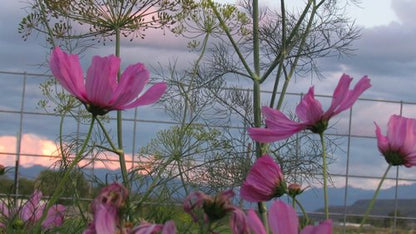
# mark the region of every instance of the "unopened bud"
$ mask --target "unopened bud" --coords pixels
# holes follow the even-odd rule
[[[211,221],[216,221],[221,219],[226,216],[229,212],[233,210],[233,207],[230,200],[234,195],[234,193],[232,190],[228,190],[219,194],[214,197],[208,197],[204,199],[203,205],[203,209],[205,213]]]
[[[294,197],[300,194],[304,191],[301,187],[301,185],[295,183],[288,185],[288,195],[292,197]]]

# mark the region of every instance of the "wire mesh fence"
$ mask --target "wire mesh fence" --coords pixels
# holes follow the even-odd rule
[[[360,98],[351,110],[344,112],[331,121],[332,125],[327,132],[329,136],[335,137],[337,141],[336,150],[332,152],[333,161],[329,166],[333,189],[330,193],[331,215],[339,218],[341,230],[346,231],[356,217],[360,217],[363,213],[357,213],[357,201],[369,199],[370,190],[374,190],[387,165],[377,149],[377,143],[374,132],[374,122],[380,125],[385,132],[388,119],[392,114],[397,114],[412,117],[416,116],[416,103],[390,100],[381,100]],[[15,167],[12,173],[15,183],[22,177],[34,179],[41,169],[51,167],[60,157],[56,143],[61,116],[52,112],[48,112],[39,106],[38,102],[44,98],[39,87],[41,83],[52,77],[46,74],[40,74],[0,71],[0,78],[2,86],[2,97],[0,101],[0,118],[2,125],[0,129],[0,163],[6,166]],[[384,194],[380,198],[380,205],[392,207],[391,213],[382,215],[372,215],[372,219],[378,219],[388,223],[393,231],[400,229],[405,221],[407,228],[413,228],[416,224],[416,203],[416,172],[409,168],[397,167],[388,174],[383,187]],[[132,167],[142,160],[137,153],[138,149],[146,144],[154,137],[156,132],[173,126],[178,123],[169,119],[161,107],[153,106],[123,112],[125,145],[128,166]],[[76,137],[86,131],[86,125],[69,115],[66,119],[63,128],[63,133],[69,133]],[[117,158],[111,155],[94,162],[88,166],[91,173],[95,173],[101,169],[118,169]],[[286,110],[292,109],[299,101],[303,94],[288,92],[285,106]],[[329,104],[331,97],[326,95],[315,95],[322,101],[324,105]],[[115,124],[115,115],[110,113],[108,122],[110,126]],[[311,209],[307,211],[312,215],[323,214],[318,210]],[[237,124],[231,128],[243,128]],[[15,196],[19,196],[19,191],[15,190]],[[265,96],[271,92],[264,91]]]

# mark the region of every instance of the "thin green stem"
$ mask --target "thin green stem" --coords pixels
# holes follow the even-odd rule
[[[88,220],[84,213],[84,207],[80,204],[80,200],[81,198],[78,190],[77,187],[79,181],[75,180],[73,180],[72,182],[73,190],[74,188],[75,203],[78,208],[80,216],[81,216],[82,220],[86,223],[87,223],[87,219]]]
[[[117,110],[117,131],[118,149],[118,154],[120,163],[120,167],[124,185],[130,192],[130,184],[128,180],[127,171],[127,169],[123,147],[122,120],[122,114],[121,110]],[[115,55],[120,58],[120,49],[121,41],[120,36],[121,38],[121,33],[119,28],[115,28],[115,34],[116,38],[115,45]],[[120,69],[119,70],[117,79],[119,83],[120,81]]]
[[[312,9],[311,15],[308,21],[306,29],[299,44],[298,52],[291,66],[289,73],[286,72],[285,67],[283,67],[283,70],[285,75],[285,79],[278,103],[277,108],[278,109],[280,109],[283,103],[283,101],[285,94],[286,94],[289,83],[294,73],[302,53],[303,49],[304,46],[314,19],[314,17],[316,14],[318,7],[314,6]],[[286,51],[283,51],[282,56],[282,63],[284,58]],[[307,8],[309,9],[309,4],[312,2],[310,1]]]
[[[309,0],[297,22],[290,34],[286,39],[285,41],[287,42],[291,42],[296,41],[292,39],[297,35],[298,35],[298,31],[303,21],[308,14],[307,14],[309,10],[312,5],[313,0]],[[282,52],[284,51],[280,51],[280,52],[276,57],[275,59],[263,75],[262,74],[261,81],[265,81],[282,59],[283,58],[280,57],[285,56]],[[291,45],[286,45],[285,47],[287,51],[285,52],[288,53],[294,45],[293,44]]]
[[[283,65],[283,58],[281,62],[279,65],[275,79],[273,89],[271,96],[271,100],[269,106],[271,108],[273,108],[277,94],[277,92],[279,84],[282,71]]]
[[[178,166],[178,170],[181,182],[184,190],[185,190],[185,194],[188,195],[189,193],[188,189],[186,185],[184,176],[183,175],[184,173],[181,166],[180,160],[176,160],[177,166]]]
[[[254,68],[256,77],[252,77],[255,78],[260,78],[260,49],[259,28],[259,7],[258,0],[253,0],[252,3],[252,13],[253,25],[252,29],[253,37],[253,56]]]
[[[104,150],[110,152],[117,154],[117,150],[119,149],[115,150],[111,148],[100,145],[95,145],[93,146]]]
[[[252,14],[253,26],[252,30],[253,36],[253,59],[255,76],[252,76],[253,84],[253,97],[254,123],[255,127],[261,127],[261,99],[260,76],[260,50],[259,27],[259,4],[258,0],[252,0]],[[258,202],[258,207],[259,213],[267,233],[269,233],[267,214],[267,209],[264,202]],[[262,144],[256,142],[256,157],[259,158],[263,155],[262,149]]]
[[[209,2],[210,6],[220,23],[221,28],[223,29],[231,43],[241,62],[249,75],[250,75],[251,79],[258,79],[258,76],[252,71],[245,58],[241,52],[237,44],[232,36],[228,27],[222,18],[215,5],[213,1],[211,0],[207,1]]]
[[[266,206],[264,202],[258,202],[258,211],[261,219],[266,230],[266,233],[269,233],[268,221],[267,216],[267,210]]]
[[[109,135],[101,121],[97,118],[97,121],[105,136],[107,140],[107,141],[112,149],[111,151],[119,155],[120,164],[122,173],[123,181],[123,182],[127,182],[128,180],[127,176],[127,172],[123,149],[117,148],[113,142],[112,141]],[[128,183],[124,183],[127,188],[126,184],[130,184]],[[123,157],[120,157],[120,155],[123,155]],[[123,167],[124,165],[124,169]],[[126,173],[123,173],[124,172]]]
[[[303,223],[304,225],[303,226],[307,225],[309,222],[309,218],[307,213],[302,204],[294,197],[293,196],[293,201],[296,202],[296,203],[299,207],[301,210],[304,217],[304,223]]]
[[[47,204],[40,219],[39,220],[35,228],[34,227],[35,232],[33,233],[40,233],[41,224],[45,219],[48,213],[48,211],[56,202],[59,198],[66,183],[72,170],[78,163],[82,158],[82,156],[86,148],[91,137],[92,129],[93,131],[93,126],[95,121],[95,117],[93,115],[91,122],[87,135],[80,150],[76,155],[74,159],[69,166],[65,170],[63,177]]]
[[[259,82],[255,80],[254,82],[253,80],[253,101],[254,127],[261,127],[261,91]],[[262,156],[262,148],[260,143],[256,142],[256,157],[258,158]]]
[[[59,141],[60,153],[62,157],[63,164],[67,166],[67,162],[65,154],[64,156],[63,137],[62,139],[63,133],[63,126],[64,120],[66,113],[66,111],[64,111],[61,115],[59,129]],[[80,203],[80,199],[79,192],[76,188],[77,188],[77,181],[72,181],[72,182],[74,190],[75,199],[75,203],[81,215],[83,221],[87,222],[87,219],[84,213],[83,208]]]
[[[323,174],[324,192],[324,206],[325,218],[328,219],[329,219],[329,215],[328,196],[328,187],[327,182],[328,178],[327,173],[326,151],[326,147],[323,133],[319,133],[320,137],[322,149],[322,166]]]
[[[115,43],[115,56],[119,57],[120,59],[120,55],[121,39],[121,35],[120,35],[121,33],[119,28],[115,28],[115,38],[116,36]],[[118,72],[119,73],[117,79],[119,80],[117,80],[119,83],[120,79],[120,68]]]
[[[276,96],[277,96],[277,91],[282,71],[282,69],[284,65],[284,61],[287,53],[286,44],[286,17],[285,4],[284,0],[281,0],[281,19],[282,17],[281,23],[282,27],[281,48],[280,55],[282,56],[278,56],[276,57],[280,59],[279,64],[278,70],[275,78],[273,90],[271,97],[271,101],[269,107],[273,108]],[[263,82],[263,77],[262,80]]]
[[[192,119],[192,110],[191,103],[192,101],[190,96],[193,89],[194,80],[198,74],[198,70],[199,64],[205,54],[208,43],[210,33],[206,33],[204,38],[201,49],[201,53],[193,66],[193,71],[191,76],[189,77],[191,78],[188,85],[186,91],[184,87],[180,82],[178,85],[185,99],[185,103],[182,120],[181,127],[185,126],[188,114],[188,107],[190,110],[189,119]]]
[[[53,31],[50,26],[49,24],[50,20],[47,19],[46,14],[47,10],[45,8],[43,1],[37,1],[37,5],[39,6],[41,10],[40,9],[41,15],[41,20],[46,28],[48,36],[49,36],[50,41],[49,41],[52,46],[52,47],[56,47],[57,45],[55,42],[54,38]]]
[[[177,137],[179,138],[179,142],[183,142],[185,132],[188,127],[187,120],[189,123],[193,122],[192,97],[191,98],[193,89],[194,81],[197,76],[199,72],[199,65],[206,51],[210,34],[208,31],[205,35],[202,45],[200,54],[193,66],[193,69],[187,89],[180,83],[178,85],[185,100],[185,105],[183,109],[183,113],[181,125],[180,124],[181,132]],[[181,162],[178,158],[176,161],[178,168],[180,179],[186,195],[190,194],[189,193],[188,188],[184,178],[182,168]],[[181,152],[181,149],[178,150]],[[188,113],[189,108],[189,114]],[[174,157],[177,158],[179,157]]]
[[[365,223],[367,219],[369,214],[373,208],[374,205],[377,197],[381,188],[382,185],[389,171],[392,166],[390,163],[386,170],[384,174],[383,175],[382,179],[381,179],[369,205],[365,213],[360,225],[360,228],[362,228]]]
[[[285,76],[285,80],[280,95],[276,109],[279,110],[281,109],[283,103],[284,97],[287,91],[287,89],[289,85],[290,81],[290,76],[289,78],[286,74],[286,70],[284,66],[282,64],[282,69],[284,72]]]
[[[260,127],[261,125],[261,108],[260,95],[261,91],[259,81],[257,80],[253,80],[253,99],[254,121],[254,126],[256,127]],[[264,202],[258,202],[258,208],[260,217],[266,229],[266,233],[269,233],[268,226],[267,214],[267,210],[266,206]],[[255,149],[256,153],[256,158],[260,158],[263,154],[262,150],[262,146],[263,145],[256,141],[256,145]]]
[[[121,149],[118,149],[112,141],[108,133],[105,128],[105,127],[102,123],[98,118],[96,118],[97,122],[102,130],[107,140],[110,145],[110,146],[112,149],[112,151],[118,154],[118,151]]]
[[[150,195],[153,190],[157,185],[159,178],[161,178],[162,175],[168,165],[174,160],[173,158],[169,158],[165,164],[160,166],[159,169],[159,170],[155,177],[152,177],[152,182],[150,186],[149,185],[145,193],[141,195],[141,200],[137,205],[137,207],[140,207],[143,202],[147,201],[147,199]]]
[[[65,111],[64,114],[63,112],[60,119],[59,130],[59,150],[62,157],[62,160],[65,166],[67,164],[66,157],[64,155],[63,138],[62,140],[63,132],[63,124],[66,113]]]

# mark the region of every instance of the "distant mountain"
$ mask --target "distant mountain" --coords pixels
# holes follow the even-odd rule
[[[364,212],[358,207],[362,206],[367,207],[362,203],[364,203],[372,198],[374,191],[351,187],[347,187],[348,191],[346,205],[349,211],[351,205],[351,212],[356,212],[359,214]],[[319,188],[313,188],[305,191],[297,197],[307,211],[318,211],[323,208],[324,204],[323,199],[323,189]],[[120,180],[121,176],[119,171],[100,168],[97,168],[93,171],[91,169],[85,169],[84,172],[88,179],[91,179],[92,172],[93,172],[96,178],[102,182],[109,181],[113,181],[116,179]],[[344,213],[344,207],[345,187],[340,188],[328,188],[329,200],[329,204],[332,209],[338,210],[341,209]],[[413,203],[416,198],[416,183],[409,185],[402,185],[398,186],[398,199],[406,204],[406,198],[408,202],[412,202],[411,207],[416,211],[416,203]],[[388,208],[392,205],[388,202],[394,201],[396,188],[392,187],[388,189],[381,190],[377,199],[378,200],[377,205],[379,201]],[[26,178],[31,179],[35,179],[40,172],[49,168],[36,165],[31,167],[20,167],[20,176]],[[180,183],[179,181],[173,180],[170,182],[172,187],[177,187]],[[178,191],[178,197],[185,194],[180,188]],[[8,173],[8,177],[13,178],[13,171]],[[407,212],[405,208],[400,208],[400,212]],[[412,217],[416,217],[415,213]],[[152,180],[149,178],[145,180]],[[410,211],[409,214],[413,215]]]
[[[115,177],[116,178],[121,178],[120,172],[116,170],[112,170],[101,168],[95,168],[94,171],[93,171],[89,168],[83,170],[83,171],[86,176],[87,177],[91,177],[92,173],[93,172],[95,173],[94,174],[98,179],[102,181],[109,180],[113,181]],[[30,179],[36,179],[36,178],[42,171],[47,170],[53,169],[55,168],[50,168],[38,165],[33,165],[35,166],[27,167],[19,167],[19,173],[20,177]],[[12,170],[7,173],[8,178],[13,178],[14,176],[14,170]]]
[[[372,215],[377,215],[388,216],[392,214],[396,207],[396,201],[393,199],[377,199],[371,212]],[[416,199],[397,199],[397,208],[399,212],[399,216],[410,217],[416,217]],[[346,214],[364,214],[371,200],[358,200],[351,205],[347,207]],[[329,209],[330,213],[334,212],[335,213],[344,213],[345,211],[344,207],[337,206],[331,207],[330,205]],[[319,209],[318,212],[323,212],[323,209]]]
[[[315,211],[323,208],[323,189],[318,189],[309,189],[297,197],[307,211]],[[367,190],[356,188],[351,187],[347,187],[347,199],[346,206],[351,206],[356,202],[360,200],[370,200],[374,194],[374,190]],[[338,206],[344,206],[345,187],[341,188],[328,188],[329,199],[329,203],[331,207]],[[402,200],[405,199],[416,199],[416,183],[411,185],[402,185],[398,186],[398,199]],[[388,189],[381,190],[376,200],[389,199],[394,199],[396,187],[392,187]]]

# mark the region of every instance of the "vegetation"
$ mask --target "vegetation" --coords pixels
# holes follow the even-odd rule
[[[277,143],[266,144],[251,140],[247,133],[249,127],[259,128],[264,125],[261,113],[262,105],[278,110],[282,109],[289,84],[295,77],[303,77],[310,74],[321,76],[317,62],[322,57],[348,55],[352,50],[352,42],[359,37],[359,29],[345,16],[340,1],[311,0],[298,10],[290,11],[283,0],[279,9],[260,9],[258,0],[242,1],[234,5],[216,3],[210,0],[193,1],[187,0],[77,0],[73,1],[33,0],[30,4],[28,15],[22,19],[18,29],[25,41],[35,32],[43,38],[49,48],[55,48],[50,60],[53,74],[67,92],[58,87],[55,80],[44,83],[41,88],[47,98],[38,103],[61,116],[58,144],[61,158],[59,171],[45,170],[33,181],[21,179],[19,183],[21,193],[31,194],[34,188],[39,189],[50,199],[32,232],[39,233],[49,211],[57,202],[67,204],[73,216],[54,230],[75,233],[83,231],[83,227],[94,230],[103,208],[117,223],[117,232],[141,222],[162,223],[174,220],[180,233],[209,232],[216,228],[223,233],[231,232],[228,224],[222,219],[203,228],[205,217],[198,228],[178,205],[195,190],[202,190],[208,194],[197,198],[199,206],[219,208],[221,218],[231,216],[228,212],[238,210],[222,197],[210,195],[241,186],[253,163],[265,154],[271,155],[281,166],[288,182],[315,181],[319,172],[323,175],[325,192],[327,187],[327,157],[331,161],[331,151],[336,145],[335,139],[323,136],[332,113],[304,126],[313,133],[299,131]],[[135,64],[127,68],[127,79],[140,87],[140,91],[123,83],[118,61],[123,36],[131,40],[144,38],[147,31],[155,29],[169,30],[176,35],[189,40],[188,47],[198,55],[189,67],[178,69],[175,64],[158,70],[157,79],[163,80],[168,86],[165,96],[159,101],[176,126],[158,132],[155,138],[138,151],[140,160],[133,169],[127,168],[123,134],[122,110],[156,102],[159,98],[151,97],[151,92],[137,97],[148,80],[147,70],[140,65]],[[95,188],[85,179],[79,166],[80,161],[93,160],[107,153],[117,155],[123,186],[116,184],[119,190],[108,191],[106,181]],[[74,54],[85,53],[92,46],[113,43],[115,57],[96,58],[84,84],[84,76],[79,73],[68,75],[71,71],[79,71],[79,59],[68,55],[57,47]],[[65,119],[71,115],[80,123],[86,123],[89,127],[85,135],[74,137],[63,132]],[[267,209],[264,201],[259,201],[258,210],[264,226],[267,230]],[[0,190],[7,194],[11,192],[14,186],[8,178],[2,178]],[[106,113],[116,111],[116,127],[110,125]],[[268,95],[262,95],[266,83],[273,88]],[[325,219],[329,219],[326,192],[325,194]],[[252,89],[239,86],[240,81],[247,82]],[[266,117],[266,123],[272,127],[275,123]],[[305,121],[300,115],[289,118]],[[112,71],[113,80],[105,80]],[[84,200],[95,199],[87,206]],[[144,96],[144,102],[135,102]],[[386,219],[382,225],[391,225]],[[136,75],[139,66],[142,73]],[[351,92],[347,86],[345,92]],[[98,87],[91,88],[92,83]],[[117,102],[125,104],[121,107]]]

